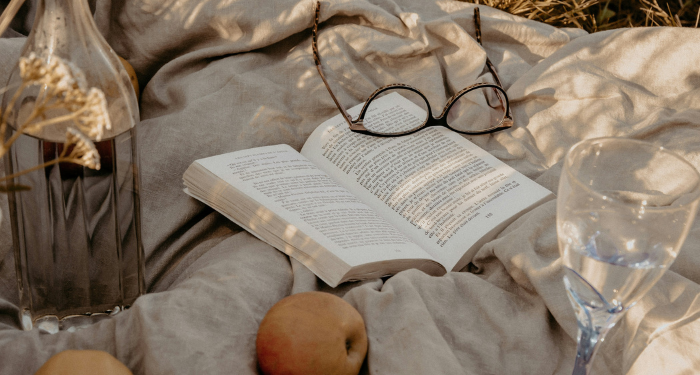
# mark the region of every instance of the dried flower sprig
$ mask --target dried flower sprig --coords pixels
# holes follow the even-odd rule
[[[94,169],[100,169],[100,156],[91,139],[100,140],[106,130],[111,129],[106,99],[103,92],[96,88],[88,88],[84,75],[80,69],[58,57],[53,55],[46,59],[41,58],[32,52],[28,57],[20,57],[19,64],[21,83],[9,101],[7,107],[0,117],[0,135],[6,133],[8,122],[17,101],[25,90],[32,86],[39,86],[39,92],[30,113],[22,118],[22,123],[14,127],[14,134],[0,143],[0,159],[4,156],[21,134],[39,134],[43,128],[67,122],[71,124],[66,129],[66,136],[63,149],[59,156],[38,166],[0,178],[0,191],[12,190],[12,186],[5,182],[19,176],[60,162],[70,162]]]
[[[18,128],[18,132],[35,133],[46,126],[70,121],[80,130],[89,136],[99,141],[106,130],[111,128],[106,102],[103,92],[96,88],[87,89],[87,84],[84,76],[80,69],[56,56],[52,56],[48,63],[32,52],[27,58],[20,58],[19,66],[22,83],[13,100],[8,106],[2,119],[2,126],[6,126],[6,120],[13,108],[15,102],[23,90],[35,84],[41,88],[36,100],[32,113],[28,115],[23,124]],[[57,109],[65,109],[68,113],[63,115],[47,118],[47,112]]]
[[[101,166],[99,154],[93,142],[77,129],[72,128],[68,128],[66,134],[66,140],[65,145],[57,158],[41,165],[36,166],[11,175],[4,176],[0,181],[8,180],[36,170],[44,168],[47,166],[61,162],[70,162],[82,165],[92,169],[99,170]]]
[[[63,151],[59,157],[65,157],[69,161],[80,164],[92,169],[99,170],[101,167],[99,154],[93,142],[80,131],[73,128],[68,128],[66,135],[66,144],[74,146],[71,151],[66,157],[65,152],[69,149],[64,147]]]

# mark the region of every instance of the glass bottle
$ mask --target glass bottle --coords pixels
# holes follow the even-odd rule
[[[91,137],[100,155],[101,168],[96,170],[72,163],[58,163],[15,178],[12,183],[29,186],[30,190],[8,192],[16,269],[23,329],[39,328],[52,333],[90,323],[129,307],[137,297],[145,292],[143,251],[140,233],[139,166],[136,143],[136,128],[139,118],[137,98],[127,73],[116,55],[98,31],[86,0],[39,0],[32,30],[21,53],[21,57],[37,56],[48,64],[57,57],[82,71],[88,87],[99,88],[104,94],[111,124],[98,139]],[[29,169],[58,157],[66,141],[66,129],[73,123],[65,121],[18,136],[5,158],[6,175]],[[16,66],[8,81],[9,91],[3,96],[2,111],[13,103],[5,136],[6,140],[14,134],[40,97],[40,86],[32,86],[24,90],[17,101],[10,100],[22,79]],[[64,108],[46,112],[50,116],[62,116]]]

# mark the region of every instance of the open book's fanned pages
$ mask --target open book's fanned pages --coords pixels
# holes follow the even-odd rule
[[[375,137],[351,132],[343,118],[337,116],[321,124],[306,141],[301,153],[420,246],[448,270],[459,270],[466,266],[481,246],[493,238],[509,224],[526,212],[546,201],[555,198],[551,192],[515,170],[455,132],[443,127],[431,127],[407,136],[397,137]],[[374,113],[369,114],[367,122],[376,117],[401,121],[412,118],[426,118],[422,109],[395,92],[374,102]],[[361,106],[349,110],[355,116]]]
[[[272,246],[300,261],[325,282],[333,287],[345,281],[379,277],[392,274],[404,269],[417,268],[434,275],[444,274],[446,270],[424,251],[296,151],[287,145],[276,145],[240,151],[195,161],[183,175],[187,193],[207,204]]]
[[[333,287],[345,281],[390,275],[408,268],[418,268],[433,276],[464,268],[478,249],[524,212],[553,197],[552,193],[468,141],[460,135],[442,127],[429,128],[408,136],[389,138],[374,137],[350,132],[340,114],[320,125],[307,141],[300,153],[285,144],[238,151],[198,160],[189,167],[183,176],[187,193],[209,205],[259,238],[303,263],[322,280]],[[400,119],[421,115],[421,109],[396,93],[384,97],[368,119],[377,116]],[[360,106],[350,110],[356,113]]]

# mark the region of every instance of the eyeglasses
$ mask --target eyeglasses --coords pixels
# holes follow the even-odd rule
[[[508,99],[493,65],[487,56],[486,65],[496,83],[477,83],[461,90],[451,97],[438,117],[434,117],[426,97],[420,90],[405,84],[392,84],[381,87],[371,94],[364,104],[357,119],[353,120],[351,116],[335,96],[323,72],[317,45],[317,41],[320,7],[320,1],[316,5],[313,30],[312,47],[316,67],[330,95],[352,131],[375,136],[400,136],[410,134],[429,126],[443,126],[460,133],[474,135],[493,133],[513,127],[513,120]],[[412,115],[399,117],[369,115],[382,108],[382,99],[389,95],[398,93],[424,111],[411,111]],[[479,8],[474,8],[474,18],[477,41],[482,47]]]

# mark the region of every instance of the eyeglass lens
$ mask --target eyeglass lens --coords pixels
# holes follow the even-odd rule
[[[396,134],[401,134],[413,131],[424,126],[428,119],[429,109],[427,104],[423,97],[417,93],[408,89],[399,87],[386,90],[375,96],[367,103],[367,111],[364,117],[364,126],[370,133],[391,135]],[[397,111],[387,106],[384,102],[392,102],[391,96],[400,95],[415,105],[413,106],[408,105],[408,111]]]
[[[506,110],[504,102],[499,98],[497,90],[491,87],[482,87],[467,91],[458,97],[453,103],[445,115],[448,126],[458,131],[469,132],[478,132],[487,130],[499,125],[505,116]]]

